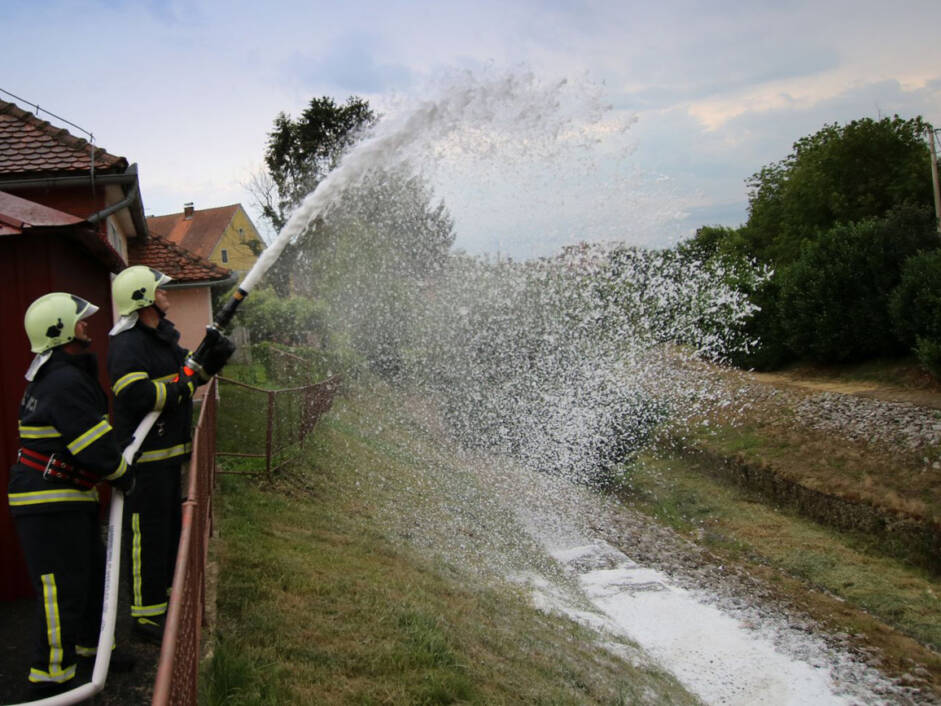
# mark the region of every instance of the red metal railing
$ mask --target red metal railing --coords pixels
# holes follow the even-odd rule
[[[154,706],[175,705],[195,705],[197,701],[198,673],[201,639],[205,608],[205,571],[209,539],[212,529],[212,490],[214,485],[217,408],[217,381],[212,379],[205,395],[194,435],[187,496],[183,506],[182,529],[171,595],[152,702]]]
[[[194,706],[197,702],[201,639],[205,616],[205,581],[209,540],[212,530],[212,499],[216,470],[219,381],[241,385],[218,377],[208,384],[194,434],[192,458],[190,463],[187,498],[183,506],[182,530],[166,624],[152,699],[153,706]],[[270,391],[244,386],[252,391],[265,393],[269,400],[265,425],[267,429],[266,456],[267,473],[273,472],[272,459],[290,445],[277,445],[278,430],[288,433],[301,444],[323,414],[328,410],[339,387],[340,379],[335,377],[319,383],[289,390]],[[298,404],[291,407],[276,403],[279,392],[282,399],[290,399]]]

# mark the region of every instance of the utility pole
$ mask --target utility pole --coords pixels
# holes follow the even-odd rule
[[[932,174],[934,201],[938,233],[941,234],[941,188],[939,188],[939,177],[937,156],[935,146],[935,130],[929,126],[927,130],[930,152]]]

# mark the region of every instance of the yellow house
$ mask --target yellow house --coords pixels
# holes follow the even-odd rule
[[[148,230],[219,266],[232,270],[241,277],[250,270],[265,246],[256,228],[240,204],[197,210],[192,203],[186,203],[181,213],[158,216],[149,216],[147,220]]]

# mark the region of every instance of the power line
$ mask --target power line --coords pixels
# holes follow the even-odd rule
[[[93,133],[72,122],[45,109],[41,109],[39,105],[18,96],[0,87],[0,92],[9,96],[22,103],[24,103],[34,108],[38,117],[40,111],[88,135],[89,141],[90,172],[92,189],[94,192],[95,186],[95,139]]]

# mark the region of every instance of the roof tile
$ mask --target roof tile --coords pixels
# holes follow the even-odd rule
[[[184,212],[159,216],[151,216],[147,218],[148,230],[152,233],[161,234],[169,240],[205,258],[210,256],[241,204],[232,205],[199,210],[194,210],[191,219],[184,219]]]
[[[169,241],[151,230],[149,239],[144,243],[134,242],[129,244],[128,260],[131,265],[145,265],[158,270],[180,283],[191,283],[220,282],[232,276],[231,270],[220,267]]]
[[[65,129],[56,127],[11,103],[0,99],[0,174],[28,174],[56,172],[87,172],[91,170],[93,146],[86,140],[73,136]],[[101,148],[94,148],[94,170],[99,171],[123,171],[127,166],[127,160],[123,157],[112,155]]]

